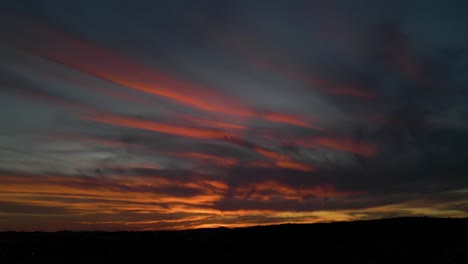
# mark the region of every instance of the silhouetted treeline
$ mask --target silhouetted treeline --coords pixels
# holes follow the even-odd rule
[[[411,217],[377,220],[315,224],[290,224],[229,229],[224,228],[188,230],[182,231],[128,232],[7,232],[0,233],[0,263],[99,263],[163,263],[185,261],[209,261],[224,262],[241,261],[247,263],[254,261],[268,261],[285,260],[289,263],[303,262],[310,263],[329,263],[336,260],[342,263],[468,263],[468,219],[448,219]]]

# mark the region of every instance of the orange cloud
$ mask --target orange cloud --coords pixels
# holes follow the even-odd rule
[[[47,205],[47,203],[66,203],[62,201],[43,201],[40,197],[78,198],[103,200],[110,204],[121,201],[130,204],[136,203],[136,206],[146,203],[152,205],[162,203],[162,204],[181,203],[195,205],[208,205],[221,199],[226,187],[223,183],[194,177],[189,179],[181,180],[157,177],[148,177],[134,176],[130,177],[120,176],[90,177],[86,178],[69,176],[43,176],[35,175],[33,176],[0,176],[1,187],[0,192],[4,198],[13,201],[21,202],[22,199],[26,199],[28,203],[39,203],[42,205]],[[191,188],[198,191],[190,196],[173,191],[173,187],[184,188]],[[39,197],[37,199],[29,200],[33,196]],[[121,209],[118,202],[112,206],[117,206]],[[92,205],[90,204],[84,204],[85,207]],[[81,208],[86,212],[87,208]],[[99,201],[93,205],[98,205]]]
[[[273,223],[290,222],[293,216],[296,221],[307,221],[301,216],[311,214],[306,212],[290,212],[272,209],[248,209],[218,210],[215,205],[224,199],[227,191],[232,191],[234,199],[269,201],[277,199],[301,202],[311,197],[324,198],[337,197],[360,194],[356,192],[342,192],[327,184],[317,186],[297,188],[275,181],[265,181],[246,184],[233,189],[224,181],[211,177],[200,175],[185,177],[159,177],[156,170],[154,176],[130,176],[118,175],[80,177],[61,175],[32,175],[0,174],[0,199],[4,205],[16,206],[15,212],[3,212],[0,221],[0,230],[18,230],[19,226],[26,230],[59,230],[63,227],[68,230],[98,229],[113,230],[177,229],[195,228],[208,225],[241,226],[243,216],[249,217],[254,216],[259,223]],[[24,220],[32,216],[38,216],[36,221]],[[22,220],[28,225],[14,225]]]

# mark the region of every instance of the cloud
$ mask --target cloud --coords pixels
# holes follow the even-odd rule
[[[38,45],[32,46],[24,42],[17,44],[33,54],[101,79],[125,88],[167,99],[177,104],[204,112],[228,115],[242,119],[258,118],[277,123],[321,129],[309,123],[314,119],[304,115],[281,112],[266,111],[249,106],[237,98],[220,92],[216,89],[208,88],[192,82],[184,81],[165,73],[159,72],[134,60],[127,56],[122,55],[66,33],[55,30],[38,24],[32,25],[26,24],[26,30],[39,38]],[[139,103],[146,101],[140,96],[134,96],[93,86],[90,88],[101,94]],[[59,43],[62,47],[59,51],[53,48]]]
[[[219,208],[217,203],[221,201],[236,201],[240,199],[244,201],[265,201],[279,199],[285,201],[300,202],[308,197],[324,198],[356,195],[356,192],[340,192],[330,185],[313,185],[301,187],[295,187],[279,180],[263,180],[244,178],[246,182],[230,185],[222,177],[191,173],[187,171],[173,171],[144,168],[129,168],[114,170],[110,169],[106,170],[107,175],[53,175],[49,174],[37,175],[3,171],[0,176],[2,203],[0,207],[1,213],[11,217],[19,217],[34,214],[52,219],[57,218],[56,214],[67,217],[76,216],[80,219],[90,217],[89,222],[95,221],[99,218],[119,215],[124,218],[140,214],[139,218],[143,216],[159,215],[161,219],[152,221],[162,224],[166,222],[165,215],[183,214],[171,221],[182,222],[186,219],[194,219],[195,214],[201,214],[205,217],[218,218],[224,215],[236,214],[237,209]],[[264,208],[255,208],[259,212],[263,210],[278,211],[271,204]],[[132,226],[136,220],[120,223]],[[233,191],[232,196],[226,196],[227,190]],[[198,224],[207,224],[204,220]],[[10,210],[16,206],[16,210]]]
[[[226,133],[220,130],[198,128],[194,127],[188,127],[165,124],[164,123],[148,120],[141,119],[107,114],[99,114],[101,115],[88,116],[82,117],[85,119],[105,124],[120,126],[164,133],[171,134],[179,136],[195,138],[200,139],[221,139],[225,137]]]
[[[378,33],[376,38],[378,47],[377,48],[380,54],[388,65],[404,77],[411,80],[415,81],[418,86],[428,88],[432,88],[433,82],[425,69],[424,69],[423,64],[418,58],[417,54],[410,42],[409,38],[404,35],[395,23],[388,22],[381,25],[378,29]]]
[[[421,12],[411,13],[408,4],[391,4],[373,8],[333,3],[311,3],[298,1],[292,5],[280,2],[267,6],[255,3],[185,5],[163,4],[164,8],[146,6],[136,13],[133,9],[96,8],[91,3],[80,8],[44,4],[24,12],[24,17],[1,16],[4,37],[0,41],[0,103],[5,109],[0,114],[0,189],[0,228],[30,230],[36,227],[44,230],[63,229],[151,230],[281,223],[363,219],[404,215],[466,216],[466,170],[467,150],[465,48],[466,40],[451,31],[459,26],[452,17],[439,16],[437,26]]]
[[[71,99],[64,96],[58,95],[48,91],[42,88],[30,81],[22,79],[21,77],[11,73],[7,71],[0,71],[1,77],[0,88],[0,92],[4,92],[10,94],[35,102],[38,102],[43,104],[54,105],[66,109],[77,110],[83,112],[91,112],[98,111],[94,107],[88,104]]]
[[[248,35],[244,32],[227,31],[216,28],[216,26],[204,24],[201,30],[217,43],[233,54],[242,58],[252,67],[257,69],[264,70],[288,79],[305,84],[311,89],[320,93],[355,98],[363,100],[375,100],[379,97],[376,91],[357,83],[352,83],[345,80],[341,81],[323,76],[316,72],[307,71],[300,65],[295,65],[288,56],[288,52],[280,49],[269,43],[262,43],[256,37]]]
[[[266,120],[273,122],[288,124],[304,127],[308,128],[321,129],[318,127],[314,126],[310,124],[312,122],[308,121],[308,122],[304,120],[312,119],[310,117],[297,115],[297,116],[291,114],[285,113],[273,112],[269,112],[262,115],[260,116]],[[310,120],[313,121],[315,120]]]
[[[299,139],[293,140],[293,143],[301,147],[324,148],[340,151],[352,153],[360,155],[366,157],[371,157],[377,154],[378,148],[376,144],[359,142],[359,140],[345,138],[323,137],[315,137],[307,139]],[[291,142],[285,141],[286,144]]]
[[[231,167],[236,165],[237,161],[235,158],[221,157],[216,156],[202,153],[193,152],[190,152],[186,153],[176,153],[175,156],[191,159],[198,161],[213,163],[219,166],[226,167]]]
[[[275,165],[280,168],[293,169],[305,171],[310,172],[315,170],[316,169],[312,166],[304,163],[294,161],[288,156],[269,150],[261,148],[255,148],[256,152],[273,160]]]

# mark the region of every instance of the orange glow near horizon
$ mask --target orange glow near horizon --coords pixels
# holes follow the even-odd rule
[[[239,221],[235,221],[236,218],[251,215],[262,215],[276,217],[289,214],[306,215],[311,213],[305,212],[290,213],[273,209],[230,209],[219,210],[214,207],[216,203],[225,199],[227,192],[233,191],[234,199],[241,199],[266,201],[279,198],[292,201],[300,202],[309,197],[323,198],[338,197],[361,194],[357,192],[339,192],[332,186],[327,184],[309,187],[295,188],[276,181],[269,181],[257,182],[233,188],[226,183],[213,178],[193,177],[183,180],[173,177],[160,178],[156,176],[115,176],[79,177],[56,175],[47,176],[27,175],[0,175],[0,198],[3,202],[18,206],[27,213],[29,208],[40,207],[58,211],[65,215],[71,214],[80,217],[75,222],[71,222],[67,225],[79,229],[88,226],[92,228],[104,224],[121,226],[133,226],[134,230],[140,230],[148,228],[163,229],[185,229],[214,224],[233,227],[239,225]],[[190,195],[178,192],[176,188],[189,188],[197,192]],[[150,216],[155,214],[161,215],[162,219],[144,220],[146,216]],[[180,217],[169,220],[164,220],[164,215],[180,214]],[[3,217],[22,217],[23,214],[7,213]],[[49,217],[54,220],[55,214],[49,215],[46,210],[41,217]],[[47,230],[54,227],[46,225],[43,229]],[[0,230],[3,223],[0,219]],[[263,221],[268,223],[268,217]]]

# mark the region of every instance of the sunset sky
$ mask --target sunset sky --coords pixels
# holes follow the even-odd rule
[[[53,1],[2,0],[0,8],[0,231],[112,230],[145,230],[232,227],[286,223],[307,223],[409,216],[468,217],[468,21],[466,1],[437,1],[421,0],[401,1],[373,0],[339,1],[317,0],[261,1],[250,0],[228,1],[211,0],[123,1],[109,0]]]

